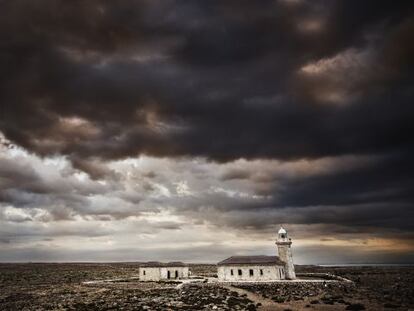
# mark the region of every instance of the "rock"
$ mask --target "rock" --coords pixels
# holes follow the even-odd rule
[[[278,303],[282,303],[286,300],[284,299],[283,298],[278,296],[274,296],[273,298],[272,296],[272,300]]]
[[[386,303],[382,306],[384,306],[384,308],[390,308],[394,309],[402,307],[401,306],[397,304],[390,303]]]
[[[356,304],[351,304],[347,306],[345,310],[353,310],[351,311],[365,310],[365,306],[363,304],[359,303],[354,303]]]
[[[246,310],[249,311],[256,311],[257,310],[255,305],[251,303],[247,305]]]

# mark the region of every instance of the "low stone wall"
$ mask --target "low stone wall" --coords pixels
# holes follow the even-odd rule
[[[352,282],[351,280],[344,278],[343,277],[328,273],[297,273],[296,275],[298,279],[303,279],[310,278],[315,279],[330,280],[334,280],[344,282]]]

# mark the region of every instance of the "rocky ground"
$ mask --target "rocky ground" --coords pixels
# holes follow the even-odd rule
[[[249,291],[266,300],[270,300],[277,303],[272,310],[279,310],[279,307],[294,310],[305,309],[328,310],[414,310],[414,267],[353,267],[329,268],[310,266],[306,267],[298,267],[297,272],[303,277],[305,273],[330,273],[354,281],[350,283],[343,282],[309,283],[240,284],[235,287]]]
[[[132,277],[137,275],[139,265],[129,264],[15,264],[11,265],[2,264],[0,268],[0,310],[257,310],[254,304],[248,299],[229,289],[204,283],[184,285],[177,290],[177,286],[181,282],[140,282],[136,279],[110,282],[85,284],[81,282],[92,280],[114,279]],[[210,274],[212,270],[210,265]]]
[[[350,294],[353,299],[358,298],[365,299],[371,302],[377,302],[390,309],[406,309],[410,308],[414,310],[414,266],[409,267],[338,267],[334,268],[312,267],[302,267],[297,270],[307,272],[323,272],[327,270],[336,275],[344,277],[353,281],[355,285]]]
[[[186,284],[177,288],[178,282],[140,282],[134,279],[127,279],[122,281],[86,284],[82,282],[93,280],[128,278],[136,276],[139,264],[116,263],[118,264],[0,264],[0,310],[299,310],[303,309],[320,310],[414,310],[414,267],[362,268],[353,267],[341,268],[297,267],[299,273],[332,273],[353,280],[355,283],[303,283],[241,284],[236,287],[228,284],[212,284],[208,283]],[[191,265],[192,273],[210,277],[215,275],[215,265]]]

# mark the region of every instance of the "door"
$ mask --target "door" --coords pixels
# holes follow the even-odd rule
[[[167,279],[170,279],[171,275],[170,276],[170,271],[167,271]]]

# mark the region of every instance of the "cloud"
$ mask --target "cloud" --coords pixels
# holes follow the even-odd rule
[[[266,1],[260,5],[244,2],[214,2],[207,5],[197,1],[186,3],[142,1],[138,3],[106,4],[92,1],[85,5],[49,2],[41,6],[23,1],[1,4],[10,14],[2,22],[5,38],[3,58],[5,91],[2,96],[4,114],[0,128],[10,140],[40,155],[60,154],[68,156],[76,166],[98,178],[106,173],[91,167],[89,158],[118,159],[143,154],[155,156],[201,156],[220,161],[227,161],[239,158],[310,158],[393,149],[397,146],[389,140],[403,139],[408,116],[413,114],[408,96],[412,47],[407,39],[412,27],[412,12],[398,6],[379,5],[369,2],[357,6],[338,1],[325,6],[318,2],[299,2],[292,6],[282,2]],[[310,106],[309,102],[345,102],[354,101],[355,107],[344,108]],[[278,104],[258,105],[245,105],[258,99],[264,102],[279,98]],[[306,28],[316,32],[311,39],[302,33]],[[388,95],[388,86],[398,81],[402,82]],[[392,96],[398,107],[389,104],[388,96]],[[316,23],[321,23],[323,31],[315,31]],[[51,16],[57,15],[60,21],[58,27]],[[37,27],[26,27],[29,22]],[[369,118],[375,112],[378,118]]]
[[[413,171],[413,53],[412,39],[414,14],[411,4],[337,1],[221,1],[157,1],[89,2],[46,1],[41,4],[25,0],[0,2],[0,33],[2,37],[0,111],[0,226],[7,228],[7,237],[0,243],[8,247],[10,258],[39,255],[36,249],[57,249],[66,243],[76,250],[75,231],[85,250],[99,239],[97,258],[112,246],[131,259],[123,242],[133,235],[135,244],[150,239],[154,245],[153,256],[169,256],[179,251],[161,251],[170,235],[179,240],[191,234],[195,239],[182,244],[180,249],[202,259],[209,244],[218,248],[211,258],[225,254],[219,242],[225,239],[237,242],[240,250],[247,252],[252,242],[269,236],[280,223],[290,224],[302,241],[306,241],[306,231],[313,227],[312,243],[332,231],[334,243],[357,232],[369,243],[369,237],[400,241],[406,246],[412,233]],[[50,252],[56,258],[68,252],[69,246],[62,252]],[[340,244],[328,245],[333,252],[339,252]],[[87,251],[79,250],[79,258],[88,258]],[[208,237],[218,229],[222,237]],[[27,251],[10,249],[23,244]]]

